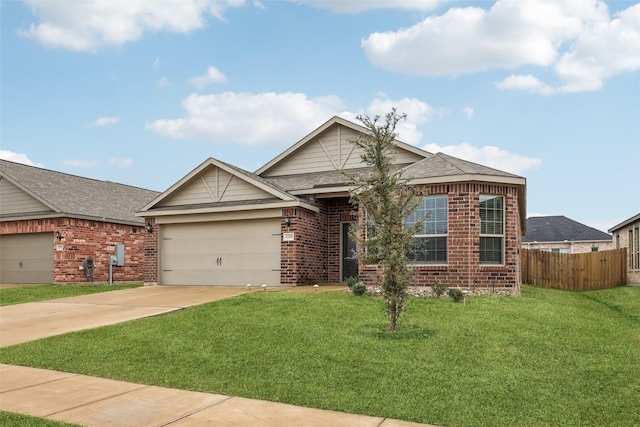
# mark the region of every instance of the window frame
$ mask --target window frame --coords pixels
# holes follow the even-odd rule
[[[479,211],[479,264],[482,266],[505,266],[506,220],[506,216],[505,197],[501,195],[480,194],[478,207]],[[488,251],[483,249],[483,239],[500,239],[500,259],[498,262],[491,260],[483,259],[483,255]],[[483,203],[491,199],[497,199],[501,200],[501,205],[499,209],[492,208],[492,209],[482,207]],[[483,210],[485,210],[485,219],[490,211],[494,213],[494,220],[488,221],[487,219],[483,220]],[[496,233],[496,224],[500,224],[501,228],[501,233]],[[495,220],[495,212],[500,212],[500,221]],[[493,233],[488,232],[488,228],[492,228]]]
[[[409,217],[415,218],[410,222],[411,226],[419,221],[424,221],[421,231],[425,231],[426,225],[429,221],[429,215],[433,212],[444,212],[444,221],[437,215],[432,219],[433,223],[434,233],[415,233],[412,238],[412,243],[418,239],[428,241],[434,239],[443,239],[444,243],[444,250],[434,250],[435,260],[430,260],[426,259],[425,261],[412,259],[416,257],[411,253],[407,253],[407,264],[414,266],[439,266],[448,265],[449,233],[449,197],[445,194],[433,195],[421,196],[421,203],[413,213],[403,221],[403,226],[407,226],[407,222]],[[434,200],[435,209],[420,209],[420,208],[427,199]],[[444,200],[444,205],[442,209],[438,209],[438,203],[436,199]],[[438,254],[444,253],[444,260],[438,258]],[[444,222],[445,233],[439,231]],[[418,218],[418,213],[424,211],[424,215]]]

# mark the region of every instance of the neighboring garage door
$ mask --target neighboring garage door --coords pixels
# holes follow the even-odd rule
[[[0,283],[9,284],[53,283],[53,233],[36,233],[32,234],[0,235]]]
[[[160,283],[164,285],[237,285],[256,284],[280,285],[280,222],[279,218],[182,224],[169,224],[161,226],[160,269],[161,278]]]

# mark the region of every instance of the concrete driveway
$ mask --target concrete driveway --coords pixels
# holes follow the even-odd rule
[[[151,286],[66,298],[0,307],[0,347],[3,347],[70,332],[87,329],[170,312],[212,301],[239,295],[247,291],[246,287],[178,286]]]

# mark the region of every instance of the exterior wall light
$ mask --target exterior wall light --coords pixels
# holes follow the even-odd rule
[[[56,239],[61,240],[63,238],[60,232],[56,230],[54,234]]]
[[[151,234],[153,231],[153,225],[152,227],[151,223],[146,223],[146,226],[145,226],[147,233]]]
[[[287,228],[288,227],[291,225],[291,217],[290,219],[289,215],[285,215],[284,220],[284,224]]]

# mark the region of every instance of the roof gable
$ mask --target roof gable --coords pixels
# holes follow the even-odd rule
[[[367,129],[351,122],[338,117],[334,117],[327,122],[259,169],[256,173],[263,177],[268,177],[338,171],[346,169],[360,168],[364,166],[360,156],[361,150],[351,141],[361,135],[369,133]],[[411,163],[421,160],[430,155],[430,153],[396,140],[396,164]]]
[[[89,218],[119,223],[142,223],[141,219],[134,215],[140,206],[157,196],[158,192],[127,185],[87,178],[21,164],[0,159],[0,174],[27,194],[49,208],[49,212],[65,216]]]
[[[56,211],[54,207],[47,204],[34,195],[30,194],[28,190],[22,188],[18,182],[14,182],[10,177],[3,175],[0,171],[0,217],[6,216],[23,215],[30,215],[42,213],[51,213]]]
[[[155,199],[141,209],[141,212],[157,209],[180,206],[184,207],[243,202],[273,199],[291,201],[295,198],[276,186],[267,182],[257,175],[213,158],[209,158]]]
[[[532,217],[527,219],[527,231],[525,236],[523,236],[523,242],[530,243],[537,242],[592,241],[612,241],[612,236],[599,230],[562,216],[546,216],[542,217]]]

